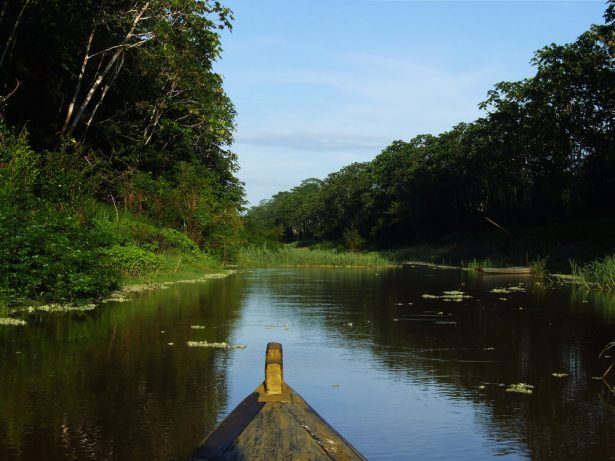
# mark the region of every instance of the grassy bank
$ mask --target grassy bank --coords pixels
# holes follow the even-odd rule
[[[274,248],[268,248],[264,246],[251,246],[242,248],[239,252],[237,262],[240,267],[307,266],[320,266],[343,267],[355,266],[372,267],[382,267],[395,265],[391,261],[376,252],[362,253],[341,252],[333,250],[302,248],[287,245]]]
[[[118,211],[114,207],[96,202],[89,202],[82,210],[79,223],[68,221],[75,235],[64,236],[55,228],[49,228],[49,221],[42,223],[27,223],[19,229],[22,235],[28,235],[28,240],[20,236],[13,242],[7,243],[7,247],[22,245],[21,258],[6,259],[2,275],[3,286],[0,286],[0,312],[18,311],[29,306],[60,305],[88,305],[99,302],[112,292],[125,286],[171,282],[179,280],[199,279],[208,274],[221,272],[223,268],[217,257],[206,253],[183,233],[174,229],[163,227],[124,210]],[[24,252],[24,245],[30,253]]]
[[[204,275],[223,272],[224,268],[217,259],[205,254],[198,255],[187,253],[175,252],[160,255],[164,261],[163,266],[157,270],[136,275],[125,275],[120,282],[120,286],[153,283],[160,283],[175,282],[181,280],[194,280],[202,278]]]
[[[570,260],[572,276],[571,282],[589,287],[596,287],[604,289],[615,289],[615,255],[611,255],[603,258],[594,260],[584,264],[577,264],[574,260]]]
[[[533,244],[534,251],[524,251],[520,245],[516,246],[503,239],[486,238],[478,239],[467,236],[453,236],[445,239],[413,246],[383,250],[379,253],[388,260],[397,262],[412,261],[423,261],[439,265],[463,267],[474,269],[481,267],[530,266],[536,274],[548,273],[555,274],[560,281],[585,286],[589,288],[615,289],[615,256],[597,256],[613,250],[608,238],[591,242],[585,241],[580,242],[575,246],[573,242],[559,243],[549,247],[547,240],[542,246]]]

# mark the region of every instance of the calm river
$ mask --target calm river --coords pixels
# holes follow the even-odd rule
[[[545,285],[541,279],[509,276],[480,276],[460,271],[407,266],[400,269],[276,269],[247,272],[200,284],[173,285],[170,289],[136,295],[130,303],[108,304],[92,313],[30,318],[28,327],[0,327],[0,460],[79,460],[185,460],[204,436],[262,380],[266,342],[283,342],[286,379],[333,427],[371,460],[479,460],[484,459],[615,460],[615,396],[599,378],[610,362],[596,358],[604,344],[615,339],[615,298],[603,293]],[[246,344],[246,349],[227,350],[192,348],[185,343],[202,340]],[[532,395],[506,391],[508,385],[522,383],[534,386]]]

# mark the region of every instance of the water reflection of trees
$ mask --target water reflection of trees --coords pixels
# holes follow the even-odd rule
[[[227,356],[223,351],[186,348],[184,342],[190,339],[227,340],[239,315],[242,292],[241,281],[236,278],[222,282],[211,282],[204,286],[181,286],[159,292],[142,294],[132,303],[106,306],[92,314],[33,319],[26,329],[0,329],[0,342],[3,346],[0,352],[0,459],[23,460],[111,459],[118,460],[148,459],[155,460],[184,459],[207,432],[213,428],[220,410],[225,407],[228,396],[225,361]],[[189,325],[217,326],[206,330],[192,330]]]
[[[500,295],[488,293],[490,289],[518,283],[519,279],[503,278],[471,278],[461,272],[413,269],[404,271],[344,270],[307,270],[299,273],[273,271],[258,284],[281,300],[291,295],[297,304],[304,304],[294,320],[304,328],[320,328],[352,346],[370,350],[390,373],[401,375],[416,382],[437,383],[448,396],[473,402],[483,408],[479,417],[487,435],[495,440],[517,440],[523,442],[533,459],[610,459],[615,451],[615,407],[612,396],[601,382],[591,378],[601,374],[603,366],[596,358],[601,347],[613,338],[615,296],[602,293],[592,293],[568,288],[554,289],[534,279],[522,280],[527,292]],[[457,303],[423,299],[422,294],[462,289],[474,297]],[[532,397],[509,393],[500,384],[531,382],[536,388]],[[569,373],[568,377],[560,379],[551,376],[553,372]]]

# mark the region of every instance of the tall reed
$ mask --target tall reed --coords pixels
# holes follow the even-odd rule
[[[340,252],[328,250],[301,248],[286,246],[275,248],[269,248],[263,247],[249,246],[241,249],[238,256],[238,265],[241,267],[262,267],[285,266],[369,266],[377,267],[390,266],[394,264],[376,253],[360,253]]]
[[[588,263],[581,265],[570,259],[571,271],[575,279],[575,282],[589,287],[593,286],[605,289],[615,289],[615,255],[610,255],[601,259],[597,259]]]

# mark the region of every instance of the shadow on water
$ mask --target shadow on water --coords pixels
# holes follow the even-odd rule
[[[167,290],[141,294],[129,303],[108,305],[90,314],[30,318],[28,327],[0,330],[1,353],[0,396],[0,460],[85,460],[127,460],[131,459],[168,460],[185,458],[206,432],[213,428],[227,399],[228,387],[226,372],[230,355],[227,351],[187,348],[186,340],[228,341],[241,307],[241,279],[212,281],[202,285],[176,285]],[[207,325],[206,329],[192,329],[191,325]]]
[[[300,331],[325,331],[301,342],[304,348],[321,339],[330,348],[342,348],[361,360],[372,362],[362,377],[370,391],[356,390],[355,399],[365,407],[363,415],[383,419],[374,424],[363,422],[369,430],[341,418],[335,402],[314,392],[302,391],[321,413],[337,422],[342,433],[371,459],[395,459],[399,457],[474,459],[478,457],[501,455],[539,459],[615,459],[615,398],[601,380],[595,380],[607,367],[596,356],[615,333],[615,298],[612,294],[551,286],[536,277],[474,276],[466,272],[408,267],[403,270],[376,271],[344,270],[262,271],[254,275],[247,301],[268,295],[278,315]],[[522,382],[535,386],[532,396],[505,391],[508,385]],[[470,411],[471,426],[455,427],[453,413]],[[460,302],[438,298],[446,291],[462,291],[465,297]],[[368,432],[385,430],[388,442],[374,448],[379,442]],[[417,429],[424,423],[447,434],[426,434]],[[464,451],[474,436],[476,443],[485,443],[487,448]],[[424,408],[439,399],[449,402],[442,408]],[[397,380],[407,385],[393,390],[387,383]],[[369,373],[378,375],[379,384],[370,383]],[[416,404],[389,401],[416,398]],[[342,380],[345,370],[331,370]],[[369,351],[369,358],[360,358],[360,352]],[[378,414],[378,405],[387,410],[386,414]],[[369,400],[379,401],[372,409]],[[330,412],[319,405],[334,407]],[[308,383],[311,377],[301,375]],[[460,401],[466,409],[457,408]],[[414,414],[400,415],[404,410]],[[388,457],[382,450],[390,450]]]
[[[615,296],[568,287],[554,287],[532,277],[475,276],[463,271],[410,267],[399,269],[270,269],[253,271],[200,285],[179,285],[163,291],[139,295],[130,303],[109,305],[89,315],[32,318],[28,327],[0,328],[0,460],[134,460],[185,460],[206,434],[262,380],[264,346],[270,340],[284,343],[286,379],[323,417],[370,460],[441,459],[473,460],[503,456],[507,459],[613,459],[615,455],[615,397],[601,381],[592,378],[603,373],[607,363],[596,358],[599,352],[615,335]],[[234,351],[186,347],[186,341],[245,343],[246,350]],[[532,396],[505,391],[508,385],[523,382],[534,386]]]

